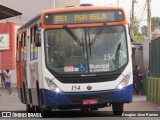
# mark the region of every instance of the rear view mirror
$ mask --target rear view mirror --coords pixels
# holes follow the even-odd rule
[[[41,35],[38,31],[35,36],[35,45],[36,47],[40,47],[41,45]]]

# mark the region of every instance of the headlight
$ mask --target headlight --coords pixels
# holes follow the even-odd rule
[[[124,76],[124,77],[120,83],[117,87],[117,89],[121,89],[127,86],[131,76],[131,73],[128,73],[128,74]]]
[[[50,79],[45,77],[45,79],[47,83],[47,84],[51,90],[57,93],[62,92],[60,88],[58,88],[58,86],[53,82],[54,81]]]

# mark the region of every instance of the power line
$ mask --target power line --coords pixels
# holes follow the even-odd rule
[[[145,18],[147,11],[146,13],[147,4],[146,0],[143,1],[143,6],[140,8],[138,5],[139,0],[138,2],[134,0],[132,0],[132,8],[130,14],[131,15],[132,15],[130,18],[131,26],[133,30],[131,31],[134,33],[138,32],[136,31],[138,30],[134,28],[139,28],[139,30],[137,31],[139,31],[142,24],[143,23],[145,22],[146,16]],[[138,8],[138,13],[137,10],[137,6]],[[135,10],[136,8],[136,12]],[[142,1],[141,2],[142,4]]]
[[[151,0],[147,0],[147,39],[150,40],[151,40],[151,5],[150,7]]]
[[[146,10],[147,6],[147,5],[146,1],[145,4],[142,10],[139,20],[141,25],[145,22],[144,21],[147,21],[145,20],[144,20],[147,12]]]

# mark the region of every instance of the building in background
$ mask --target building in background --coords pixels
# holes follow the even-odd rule
[[[9,69],[11,70],[15,70],[15,28],[14,23],[0,23],[0,69],[3,70]]]
[[[11,8],[22,13],[22,15],[20,16],[14,17],[14,14],[12,18],[4,19],[5,20],[0,20],[0,39],[1,43],[3,43],[5,39],[7,39],[6,42],[8,41],[8,47],[2,49],[3,45],[4,44],[0,44],[1,49],[0,50],[0,71],[4,69],[10,69],[12,73],[12,83],[16,83],[16,72],[15,68],[16,64],[16,53],[15,55],[16,47],[16,32],[18,28],[34,17],[44,10],[58,8],[63,8],[66,6],[79,6],[80,4],[80,0],[0,0],[0,5],[7,6],[5,7]],[[3,40],[1,40],[2,36],[3,38]],[[8,40],[7,36],[9,38]]]

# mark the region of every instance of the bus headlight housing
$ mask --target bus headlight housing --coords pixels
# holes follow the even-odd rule
[[[46,81],[49,88],[53,91],[57,93],[62,92],[60,88],[53,82],[54,81],[48,78],[45,78]]]
[[[131,73],[128,73],[128,74],[124,76],[124,77],[117,87],[117,89],[121,89],[127,86],[131,76]]]

